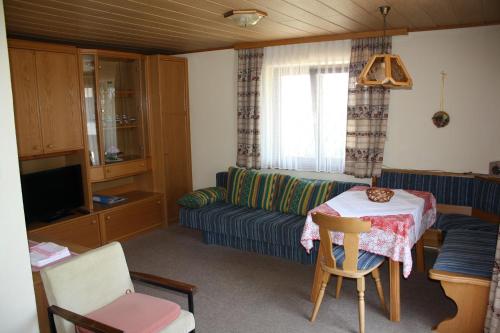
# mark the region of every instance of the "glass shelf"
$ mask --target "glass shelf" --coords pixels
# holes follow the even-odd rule
[[[139,58],[130,58],[107,56],[103,56],[98,53],[92,54],[83,54],[82,59],[84,75],[85,105],[87,116],[87,126],[90,161],[92,166],[97,166],[145,158],[144,141],[143,114],[141,107],[141,63]]]

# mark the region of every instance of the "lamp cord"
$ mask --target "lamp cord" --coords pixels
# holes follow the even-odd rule
[[[441,94],[440,107],[440,111],[444,111],[444,91],[445,79],[447,75],[444,71],[441,71]]]

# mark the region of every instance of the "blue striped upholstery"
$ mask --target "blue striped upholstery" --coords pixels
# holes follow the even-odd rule
[[[438,213],[437,216],[436,222],[434,225],[435,228],[446,232],[446,231],[459,229],[462,230],[476,230],[495,233],[498,233],[499,225],[497,224],[487,222],[475,217],[459,214],[446,214]]]
[[[377,186],[399,189],[407,189],[431,192],[435,196],[438,203],[463,206],[471,206],[473,202],[474,179],[466,177],[450,176],[424,175],[407,173],[391,172],[382,170],[382,174],[377,180]]]
[[[495,260],[495,253],[498,234],[487,232],[472,230],[449,230],[435,262],[433,269],[462,274],[491,278]]]
[[[329,198],[327,199],[330,199],[346,191],[355,186],[369,186],[369,184],[364,183],[346,182],[336,181],[333,189]]]
[[[298,262],[304,264],[314,264],[316,261],[318,250],[319,242],[314,242],[315,248],[311,250],[311,254],[308,254],[302,246],[292,246],[282,245],[236,237],[204,231],[203,236],[204,241],[208,244],[213,244],[231,247],[246,251],[255,252],[261,254],[282,257],[292,261]]]
[[[294,215],[277,212],[238,206],[223,202],[219,202],[197,209],[181,208],[180,213],[180,224],[189,227],[201,230],[224,235],[281,245],[301,247],[300,241],[305,221],[305,216]]]
[[[372,268],[383,262],[386,257],[375,254],[361,250],[358,250],[358,261],[357,270],[367,270]],[[332,251],[335,258],[337,267],[342,269],[343,263],[345,259],[345,252],[343,246],[335,246]]]
[[[474,181],[474,198],[472,203],[472,207],[483,211],[489,213],[494,214],[500,216],[500,182],[492,180],[491,181],[481,178],[476,178]]]

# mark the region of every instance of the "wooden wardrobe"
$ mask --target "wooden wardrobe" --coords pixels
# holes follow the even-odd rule
[[[190,124],[188,100],[188,82],[187,59],[181,58],[157,55],[149,56],[147,64],[148,70],[149,90],[151,114],[155,118],[150,120],[152,137],[157,138],[159,142],[154,142],[151,146],[162,159],[157,159],[152,167],[155,175],[155,191],[164,192],[166,198],[169,224],[176,223],[178,219],[178,212],[179,208],[176,201],[185,194],[192,191],[192,179],[190,133]]]

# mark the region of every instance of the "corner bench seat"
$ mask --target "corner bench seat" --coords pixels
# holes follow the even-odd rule
[[[483,231],[493,233],[498,233],[499,225],[494,223],[487,222],[477,217],[460,214],[453,214],[437,213],[436,221],[432,228],[437,229],[446,232],[452,230],[472,230]]]
[[[457,314],[452,318],[444,320],[434,330],[441,333],[454,332],[482,332],[487,308],[491,276],[495,261],[496,246],[498,234],[490,232],[475,230],[449,230],[447,233],[433,268],[429,272],[429,278],[440,281],[447,296],[451,298],[457,305]]]

